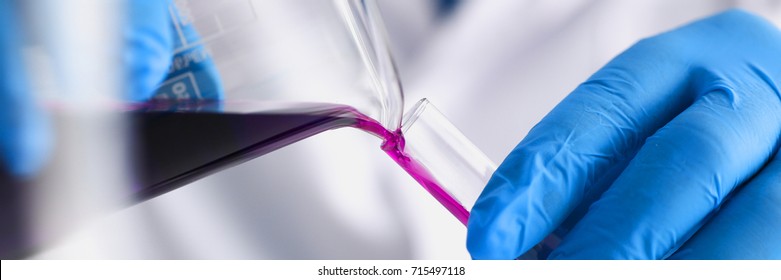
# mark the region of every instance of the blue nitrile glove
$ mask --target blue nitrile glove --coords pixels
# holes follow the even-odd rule
[[[208,99],[222,99],[222,87],[210,55],[200,43],[200,38],[190,22],[182,20],[178,10],[171,6],[171,1],[149,0],[126,1],[128,6],[124,28],[125,45],[123,51],[125,64],[128,77],[127,81],[126,100],[137,102],[145,101],[153,97],[165,99],[185,100]],[[20,28],[13,1],[0,0],[0,145],[1,169],[6,169],[12,174],[23,177],[33,175],[45,164],[51,145],[51,129],[43,111],[35,102],[30,91],[22,60]]]
[[[0,171],[4,170],[16,176],[29,176],[42,166],[51,146],[49,135],[50,131],[47,120],[30,95],[29,85],[26,79],[23,58],[21,48],[21,38],[19,21],[13,1],[7,0],[0,0]]]
[[[473,208],[468,227],[467,247],[475,259],[513,259],[524,253],[557,228],[563,239],[549,257],[555,259],[765,258],[781,259],[781,156],[777,156],[781,135],[781,32],[767,21],[742,11],[729,11],[641,41],[614,59],[577,88],[536,125],[499,167]]]

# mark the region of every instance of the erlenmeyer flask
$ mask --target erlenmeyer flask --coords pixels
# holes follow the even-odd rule
[[[401,122],[403,98],[396,71],[385,42],[384,28],[374,1],[348,0],[322,1],[317,0],[227,1],[183,1],[173,3],[170,11],[177,34],[175,57],[167,78],[161,85],[151,102],[139,105],[131,112],[136,138],[137,198],[147,199],[219,170],[261,155],[323,131],[344,126],[355,126],[360,120],[376,122],[386,131],[398,131]]]

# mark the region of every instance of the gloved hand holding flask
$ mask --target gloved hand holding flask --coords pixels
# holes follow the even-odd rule
[[[0,1],[0,118],[0,223],[4,229],[0,233],[0,255],[4,258],[25,256],[31,253],[31,245],[43,244],[64,231],[52,223],[38,222],[45,220],[79,220],[73,214],[67,218],[43,218],[33,215],[32,205],[45,205],[39,213],[79,213],[79,206],[99,204],[103,197],[89,191],[87,185],[123,194],[130,189],[117,174],[127,171],[122,154],[125,142],[132,142],[132,137],[123,135],[124,119],[109,111],[115,104],[126,102],[144,102],[153,98],[169,98],[173,93],[178,100],[204,99],[213,100],[222,98],[220,80],[212,61],[207,58],[171,66],[183,57],[205,52],[203,46],[198,45],[185,48],[181,45],[182,38],[197,42],[201,38],[192,26],[176,26],[173,19],[181,16],[170,1],[135,0],[131,1],[108,2]],[[198,97],[185,90],[174,93],[165,83],[185,74],[195,77],[200,90]],[[107,186],[91,179],[99,174],[114,174],[109,179],[114,186]],[[103,18],[112,18],[103,22],[106,27],[87,30],[80,28]],[[65,199],[60,193],[91,199],[89,204],[74,198]],[[73,10],[78,10],[81,21],[72,19]],[[40,203],[49,197],[57,202]],[[52,84],[51,92],[45,92],[47,84]],[[95,146],[109,147],[103,151]]]

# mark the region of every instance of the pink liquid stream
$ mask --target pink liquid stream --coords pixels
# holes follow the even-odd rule
[[[470,214],[452,195],[441,186],[430,172],[418,161],[409,155],[405,150],[405,139],[400,128],[393,132],[388,130],[376,121],[356,111],[352,110],[352,112],[356,117],[357,122],[352,126],[375,135],[384,140],[380,148],[389,156],[441,204],[463,224],[466,225]]]

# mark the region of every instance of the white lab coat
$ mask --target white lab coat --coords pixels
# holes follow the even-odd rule
[[[36,256],[42,258],[139,258],[362,259],[463,259],[469,257],[465,244],[466,229],[379,149],[380,140],[351,129],[342,129],[323,133],[228,170],[216,174],[162,196],[112,215],[70,236],[57,246]],[[582,81],[616,55],[638,40],[734,6],[739,6],[759,14],[781,26],[781,1],[673,1],[644,0],[634,1],[603,0],[535,1],[465,1],[447,18],[437,18],[433,1],[384,1],[380,3],[406,93],[406,107],[426,96],[494,161],[500,163],[533,125]]]

